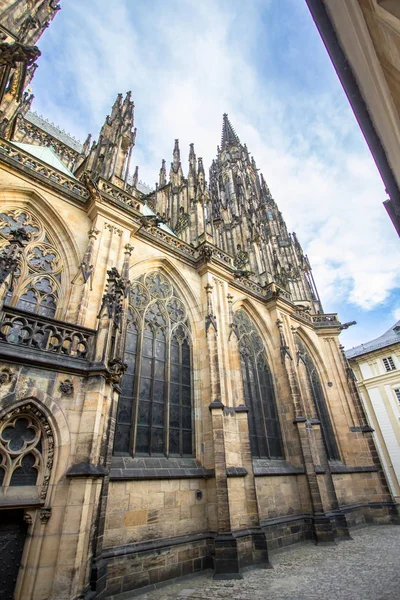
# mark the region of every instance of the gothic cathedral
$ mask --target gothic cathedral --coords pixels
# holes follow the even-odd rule
[[[267,565],[270,552],[306,539],[321,544],[349,539],[352,525],[397,522],[398,517],[349,368],[338,340],[342,326],[336,314],[324,314],[309,262],[295,234],[290,232],[256,163],[225,114],[222,121],[222,138],[207,178],[203,162],[190,144],[188,170],[183,166],[179,141],[175,141],[170,169],[163,160],[155,190],[140,183],[137,169],[130,175],[136,135],[132,94],[118,95],[96,141],[82,144],[30,110],[32,96],[25,90],[33,76],[40,50],[34,45],[59,10],[58,0],[0,0],[0,597],[4,600],[45,600],[102,599],[210,567],[217,578],[239,577],[245,565]]]

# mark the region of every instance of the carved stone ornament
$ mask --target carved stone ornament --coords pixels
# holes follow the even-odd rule
[[[22,250],[26,242],[28,242],[31,238],[31,234],[21,227],[10,232],[11,237],[8,244],[4,249],[0,255],[0,284],[4,283],[8,276],[11,275],[11,285],[12,283],[13,276],[18,266],[18,265]]]
[[[14,376],[12,370],[7,367],[4,368],[0,370],[0,387],[5,384],[9,384],[12,380]]]
[[[40,511],[40,520],[42,524],[47,524],[50,518],[51,514],[51,508],[49,507],[45,508],[42,508]]]
[[[33,521],[32,514],[29,512],[25,512],[23,518],[24,521],[28,526],[32,525]]]
[[[118,384],[120,383],[122,378],[126,371],[128,366],[121,358],[115,358],[108,362],[108,367],[110,374],[109,378],[111,382]]]
[[[204,258],[206,262],[210,262],[212,258],[213,254],[213,249],[212,247],[207,245],[204,245],[199,248],[199,251],[202,258]]]
[[[239,269],[234,273],[234,277],[237,278],[242,278],[247,279],[252,275],[255,273],[249,270]]]
[[[12,68],[16,68],[18,63],[24,63],[28,66],[33,64],[39,57],[41,53],[38,47],[25,45],[18,42],[15,42],[11,44],[4,42],[0,43],[0,66],[7,66]]]
[[[62,394],[67,395],[69,396],[73,394],[74,390],[74,386],[72,381],[68,379],[67,379],[59,383],[59,389]]]
[[[98,316],[100,318],[106,313],[109,319],[113,320],[115,327],[118,329],[121,323],[123,307],[122,306],[122,299],[125,293],[126,283],[123,277],[122,278],[117,269],[114,267],[106,272],[108,275],[107,290],[103,297],[101,307]]]

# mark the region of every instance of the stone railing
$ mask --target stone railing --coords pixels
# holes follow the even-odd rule
[[[277,282],[272,281],[266,285],[263,289],[264,289],[265,298],[267,299],[280,297],[286,300],[291,301],[291,296],[290,292],[281,286],[276,283]]]
[[[260,296],[264,296],[264,291],[263,287],[259,284],[245,277],[242,277],[235,279],[235,284],[241,287],[251,291],[255,293]]]
[[[316,327],[339,327],[341,324],[336,314],[332,313],[333,314],[318,314],[314,315],[314,314],[310,315],[312,323]]]
[[[37,174],[47,179],[52,184],[56,184],[86,200],[89,196],[87,188],[74,178],[68,176],[19,148],[0,138],[0,155],[6,156],[13,161],[24,167],[28,168]]]
[[[142,203],[136,199],[132,195],[112,184],[102,178],[98,178],[97,185],[99,190],[105,193],[111,197],[140,212],[142,212]]]
[[[294,312],[294,316],[305,321],[309,323],[312,323],[312,319],[309,311],[305,310],[296,309]]]
[[[159,240],[163,242],[172,248],[177,250],[189,256],[193,257],[197,257],[197,250],[185,242],[181,240],[175,236],[168,233],[156,226],[152,225],[146,222],[141,230],[145,234],[150,234],[150,236]]]
[[[339,327],[341,324],[336,314],[313,314],[308,311],[298,309],[294,311],[294,316],[309,323],[318,328],[331,327]]]
[[[91,359],[96,331],[50,318],[42,317],[33,313],[29,313],[15,308],[4,307],[0,317],[0,342],[44,351],[74,358]]]

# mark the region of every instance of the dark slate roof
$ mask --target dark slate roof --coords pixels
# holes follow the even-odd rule
[[[28,111],[24,117],[28,122],[41,129],[67,146],[78,153],[82,153],[83,144],[78,140],[59,128],[55,125],[36,113],[32,111]]]
[[[395,324],[390,327],[386,332],[379,337],[371,341],[352,348],[345,352],[347,358],[350,359],[360,355],[368,353],[378,349],[386,347],[396,343],[400,343],[400,319]]]

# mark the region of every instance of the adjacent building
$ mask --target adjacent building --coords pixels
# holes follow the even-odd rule
[[[398,0],[306,0],[308,6],[316,24],[362,130],[384,182],[389,199],[384,201],[384,205],[398,234],[400,235],[400,43],[400,4]]]
[[[379,337],[369,342],[346,351],[346,356],[352,369],[366,414],[370,424],[375,430],[373,435],[391,491],[396,501],[400,502],[400,319],[387,331]]]
[[[337,315],[324,313],[309,261],[295,233],[290,233],[277,203],[254,159],[227,117],[223,114],[221,142],[208,172],[191,143],[186,167],[178,140],[171,144],[172,161],[162,161],[154,190],[140,184],[138,168],[133,169],[135,150],[134,104],[130,93],[118,95],[95,141],[79,142],[31,111],[24,89],[38,52],[33,44],[60,7],[55,0],[1,0],[0,68],[2,72],[0,167],[0,543],[0,597],[4,600],[66,600],[104,598],[210,567],[218,578],[238,577],[246,565],[267,565],[270,551],[308,539],[320,544],[349,539],[352,525],[398,522],[398,514],[363,411],[338,340],[342,327]]]

